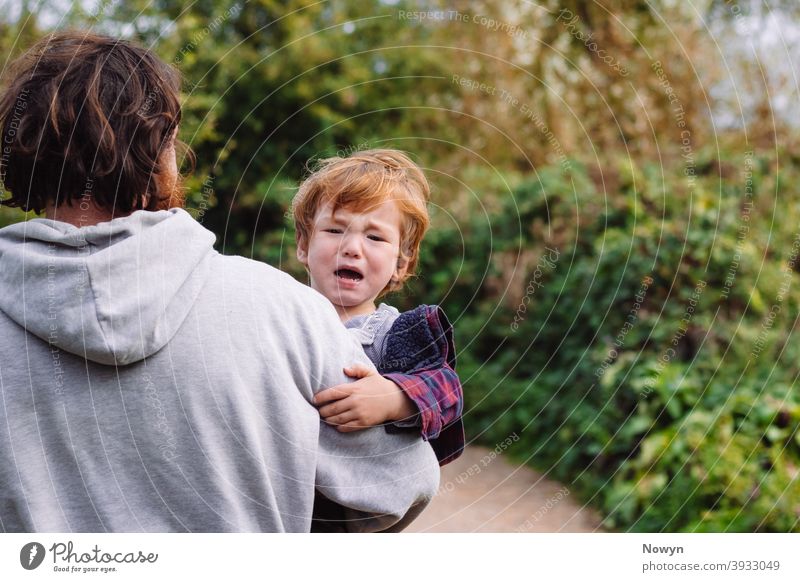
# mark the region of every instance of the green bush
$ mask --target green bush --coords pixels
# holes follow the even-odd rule
[[[521,436],[517,456],[578,490],[586,501],[602,510],[607,528],[635,531],[800,531],[800,434],[800,398],[794,388],[800,353],[791,338],[800,297],[796,271],[786,263],[792,259],[793,226],[799,223],[796,203],[781,205],[781,227],[775,225],[770,206],[776,183],[769,177],[774,159],[754,158],[754,206],[744,206],[744,176],[729,163],[726,178],[710,171],[690,183],[679,166],[670,174],[653,165],[632,171],[622,165],[605,169],[619,183],[617,191],[604,193],[586,168],[576,163],[567,177],[554,167],[538,172],[539,179],[517,187],[496,216],[469,221],[461,227],[435,231],[429,238],[416,291],[422,297],[441,297],[456,326],[467,405],[465,417],[470,437],[491,445],[514,432]],[[781,184],[796,184],[797,168],[784,169]],[[559,252],[553,267],[541,259]],[[780,200],[792,200],[792,194],[783,189]]]

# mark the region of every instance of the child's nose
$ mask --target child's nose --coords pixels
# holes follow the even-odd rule
[[[345,236],[342,242],[341,250],[344,255],[357,258],[361,256],[362,253],[360,237],[353,235]]]

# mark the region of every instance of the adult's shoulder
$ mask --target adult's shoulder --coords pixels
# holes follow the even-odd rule
[[[274,312],[277,306],[284,319],[292,319],[302,327],[308,327],[318,330],[322,328],[334,328],[336,332],[344,329],[331,303],[322,295],[307,285],[299,281],[289,274],[268,264],[237,255],[217,255],[214,267],[220,283],[232,291],[249,294],[249,302],[269,307],[269,311]]]
[[[243,283],[247,281],[248,285],[268,288],[272,294],[279,293],[296,297],[304,301],[318,302],[325,299],[307,285],[299,281],[289,274],[269,264],[237,255],[229,255],[217,254],[214,267],[222,275],[229,277],[231,282]]]

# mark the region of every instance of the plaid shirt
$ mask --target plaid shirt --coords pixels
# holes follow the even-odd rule
[[[440,306],[423,305],[400,315],[392,308],[382,305],[375,315],[347,326],[358,327],[367,353],[373,360],[380,373],[397,384],[417,406],[419,414],[409,422],[386,425],[389,431],[415,427],[432,446],[442,466],[461,456],[464,446],[464,429],[461,417],[463,409],[463,393],[460,381],[455,371],[455,354],[452,327]]]

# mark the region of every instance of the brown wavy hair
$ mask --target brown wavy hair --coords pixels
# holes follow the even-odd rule
[[[158,177],[162,170],[159,161],[181,119],[179,96],[181,79],[178,72],[149,51],[128,41],[82,32],[59,32],[44,38],[13,63],[5,80],[0,105],[0,180],[12,196],[0,204],[40,213],[51,201],[56,206],[73,203],[89,193],[97,207],[122,214],[141,209],[155,210],[170,192],[159,192]]]

